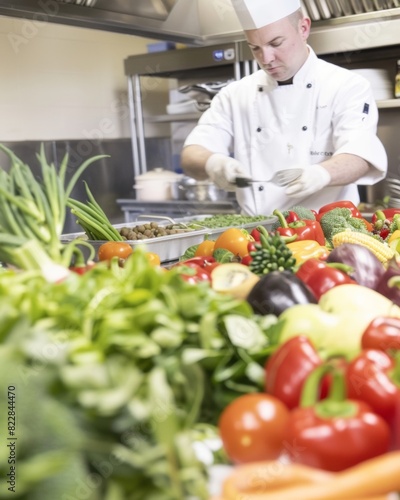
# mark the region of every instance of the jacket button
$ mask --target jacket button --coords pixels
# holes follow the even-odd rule
[[[308,83],[306,87],[308,88],[312,88],[312,84],[310,83]]]
[[[264,186],[260,185],[262,186],[259,186],[258,190],[261,191],[265,190],[264,189]]]
[[[306,131],[308,127],[307,126],[303,126],[302,129],[304,131]]]
[[[261,130],[261,127],[259,127],[255,130],[258,132],[261,132],[262,128]]]

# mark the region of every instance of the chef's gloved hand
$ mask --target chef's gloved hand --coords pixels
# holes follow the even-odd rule
[[[304,198],[313,194],[327,186],[331,182],[331,177],[327,170],[322,166],[318,164],[314,164],[303,168],[303,172],[299,179],[298,179],[286,187],[285,194],[289,197],[300,197]]]
[[[248,174],[240,163],[236,160],[228,156],[214,152],[208,159],[205,166],[205,169],[210,179],[220,188],[226,191],[235,191],[234,181],[236,177],[244,177],[249,178]]]

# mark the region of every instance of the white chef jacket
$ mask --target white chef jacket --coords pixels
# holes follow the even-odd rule
[[[356,182],[362,185],[372,185],[383,179],[387,171],[387,157],[384,147],[376,135],[378,118],[378,110],[368,81],[360,75],[322,60],[320,60],[309,46],[309,57],[293,79],[293,85],[280,85],[262,70],[256,72],[224,87],[213,99],[210,107],[201,117],[198,124],[187,137],[184,146],[195,144],[200,145],[211,151],[234,156],[248,172],[249,176],[256,180],[269,179],[276,170],[297,166],[306,167],[342,153],[353,154],[363,158],[372,165],[367,174]],[[356,184],[328,187],[306,198],[289,198],[284,194],[285,189],[270,183],[254,183],[249,188],[236,188],[236,196],[243,213],[251,215],[268,215],[276,208],[284,210],[296,205],[300,205],[317,210],[321,205],[340,200],[351,200],[356,204],[360,201]]]

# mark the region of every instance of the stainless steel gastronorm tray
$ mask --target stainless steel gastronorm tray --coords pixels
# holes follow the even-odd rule
[[[200,244],[208,234],[209,239],[215,239],[231,226],[220,228],[209,228],[194,230],[189,232],[152,238],[141,240],[126,240],[133,247],[140,245],[145,245],[147,250],[155,253],[159,255],[162,263],[178,260],[190,246]],[[272,229],[273,224],[277,221],[277,217],[268,215],[265,219],[234,227],[244,228],[249,231],[259,225],[263,226],[268,230]],[[102,240],[87,240],[85,232],[79,232],[65,234],[61,236],[61,241],[66,243],[77,238],[82,238],[91,243],[96,250],[106,241]],[[180,223],[184,224],[196,220],[204,220],[212,215],[198,215],[187,217],[174,219],[174,223]],[[115,224],[114,227],[118,229],[125,227],[132,227],[136,225],[154,221],[149,216],[149,220],[142,220],[131,223],[127,223]],[[169,219],[162,222],[158,222],[159,225],[167,225],[172,223]],[[81,251],[86,252],[83,246]]]

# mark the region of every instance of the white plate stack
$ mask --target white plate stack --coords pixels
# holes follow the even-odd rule
[[[359,74],[365,78],[369,81],[376,101],[391,99],[393,98],[393,85],[390,79],[388,71],[381,69],[366,68],[364,69],[358,69],[350,70]]]

